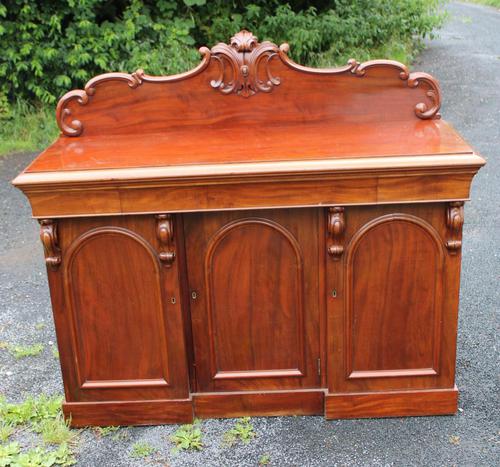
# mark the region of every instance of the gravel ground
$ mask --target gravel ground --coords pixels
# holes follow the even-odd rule
[[[436,40],[432,41],[413,68],[431,73],[441,81],[444,98],[443,117],[452,123],[488,161],[473,183],[472,202],[467,204],[464,231],[463,266],[458,344],[457,385],[461,391],[459,412],[457,416],[341,421],[326,421],[321,417],[285,417],[252,419],[258,437],[247,446],[239,445],[229,448],[221,446],[222,434],[233,425],[234,420],[209,420],[202,423],[205,448],[202,452],[172,455],[168,437],[178,427],[164,426],[122,429],[118,438],[97,436],[93,431],[83,431],[78,448],[78,466],[140,466],[147,462],[130,458],[131,445],[139,440],[149,443],[159,450],[150,463],[166,462],[170,465],[255,466],[263,454],[268,453],[272,465],[315,466],[338,465],[499,465],[498,366],[499,351],[497,345],[500,265],[498,248],[500,232],[500,157],[493,151],[500,141],[500,10],[475,5],[455,3],[449,5],[450,20]],[[0,159],[0,209],[2,220],[0,234],[0,341],[24,344],[39,342],[46,344],[41,356],[15,360],[6,350],[0,350],[0,392],[11,401],[21,401],[26,393],[62,394],[59,364],[50,351],[55,339],[42,251],[37,237],[38,229],[30,214],[28,203],[8,182],[33,159],[34,154],[21,154]]]

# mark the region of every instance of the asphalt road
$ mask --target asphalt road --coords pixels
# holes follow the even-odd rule
[[[451,19],[412,68],[432,73],[441,83],[444,99],[442,113],[488,161],[473,183],[472,200],[466,207],[458,345],[457,384],[461,392],[460,411],[456,416],[338,421],[326,421],[321,417],[256,418],[252,420],[258,437],[247,446],[222,447],[222,434],[231,427],[235,420],[210,420],[202,423],[205,448],[200,453],[183,453],[173,457],[168,437],[177,427],[166,426],[123,429],[120,439],[100,438],[90,431],[82,432],[78,450],[79,466],[122,466],[145,465],[145,460],[135,461],[130,456],[131,445],[138,441],[148,442],[160,451],[151,463],[157,465],[159,459],[167,459],[169,465],[256,466],[261,456],[268,452],[272,465],[288,466],[371,465],[487,466],[500,464],[498,351],[500,262],[499,255],[500,221],[500,156],[498,148],[500,141],[500,11],[475,5],[454,3],[448,6]],[[42,250],[37,237],[37,225],[30,217],[30,209],[24,197],[9,185],[9,181],[34,158],[33,153],[0,158],[0,341],[25,344],[42,341],[46,348],[40,356],[16,361],[6,350],[0,350],[0,393],[12,401],[20,401],[26,393],[63,393],[58,362],[52,355],[51,346],[55,341]],[[37,329],[36,323],[46,323],[44,329]]]

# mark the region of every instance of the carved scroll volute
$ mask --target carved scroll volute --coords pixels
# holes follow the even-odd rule
[[[58,244],[57,225],[55,221],[48,219],[43,219],[39,221],[40,225],[40,238],[44,248],[46,266],[55,271],[61,263],[61,252]]]
[[[167,267],[171,267],[176,255],[174,250],[173,239],[173,227],[172,216],[169,214],[160,214],[156,215],[157,223],[156,229],[157,235],[160,245],[159,260]]]
[[[336,261],[340,259],[344,251],[344,247],[343,245],[345,228],[344,209],[343,207],[329,207],[327,231],[328,231],[328,243],[327,250],[329,255]]]
[[[211,48],[212,58],[219,64],[219,76],[210,82],[212,87],[219,90],[223,94],[235,93],[243,97],[248,97],[260,92],[271,92],[274,86],[280,85],[280,78],[272,76],[269,66],[271,59],[279,55],[279,48],[274,44],[267,41],[259,43],[257,38],[250,31],[242,30],[231,38],[230,45],[220,43]]]
[[[464,202],[460,201],[448,203],[446,214],[446,222],[448,230],[448,238],[446,242],[446,246],[451,254],[455,254],[461,249],[462,243],[461,239],[462,233],[462,229],[464,222]]]

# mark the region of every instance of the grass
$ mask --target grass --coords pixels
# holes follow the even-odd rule
[[[17,101],[13,105],[8,117],[0,119],[0,155],[5,155],[17,152],[26,152],[39,151],[47,146],[57,138],[58,130],[55,118],[55,109],[53,106],[41,105],[33,105],[23,101]]]
[[[69,429],[69,421],[66,421],[61,413],[58,413],[55,418],[45,418],[34,426],[34,431],[40,434],[45,444],[59,445],[63,444],[72,445],[77,441],[78,431]]]
[[[23,402],[19,404],[11,404],[6,402],[5,398],[0,397],[0,419],[4,423],[14,426],[26,424],[37,424],[47,419],[55,419],[60,414],[62,398],[58,396],[54,397],[49,397],[43,394],[36,399],[30,396]]]
[[[17,359],[19,359],[38,355],[42,352],[44,348],[44,344],[36,343],[38,344],[28,345],[29,346],[15,345],[8,347],[12,355]]]
[[[466,0],[470,3],[474,3],[479,4],[500,8],[500,0]]]
[[[79,432],[71,430],[68,423],[64,419],[61,412],[62,397],[50,397],[43,395],[36,398],[29,396],[23,403],[15,404],[6,402],[5,398],[0,396],[0,466],[39,467],[68,466],[76,463],[73,451]],[[18,430],[28,429],[40,436],[42,444],[30,449],[22,449],[20,444],[16,441],[6,442]]]
[[[11,424],[1,422],[0,427],[0,442],[3,443],[7,441],[14,432],[15,430],[14,426]]]
[[[96,434],[100,437],[105,437],[119,430],[121,426],[108,426],[104,427],[95,427],[94,430]]]

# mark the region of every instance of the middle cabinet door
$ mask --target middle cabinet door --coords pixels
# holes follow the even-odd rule
[[[196,375],[196,388],[197,392],[216,391],[300,389],[320,387],[319,292],[323,263],[320,259],[320,232],[323,227],[319,209],[281,209],[277,210],[241,211],[188,214],[184,217],[188,277]]]

